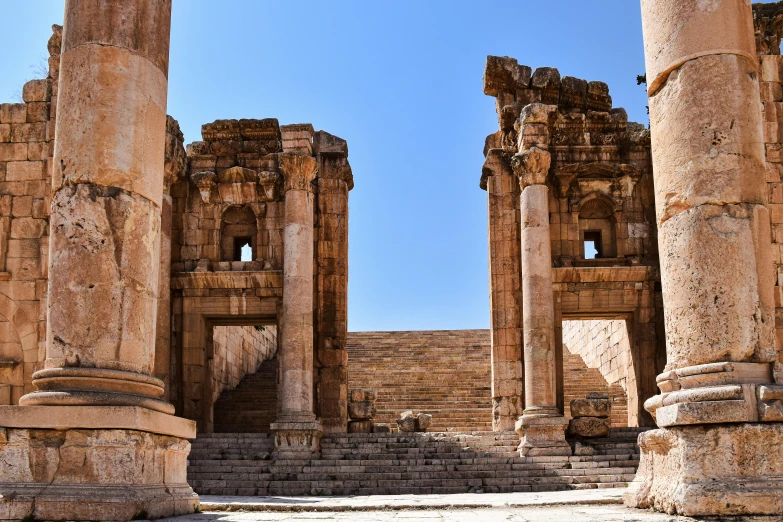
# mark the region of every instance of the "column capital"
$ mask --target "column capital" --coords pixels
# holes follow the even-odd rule
[[[512,158],[511,163],[514,173],[518,176],[521,190],[530,185],[544,184],[550,168],[551,162],[551,156],[549,152],[538,147],[533,147],[517,154]]]
[[[284,177],[284,192],[291,190],[303,190],[312,191],[311,184],[317,174],[318,166],[316,159],[308,155],[292,153],[284,153],[278,155],[279,168]]]

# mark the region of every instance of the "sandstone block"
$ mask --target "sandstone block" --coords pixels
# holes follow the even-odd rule
[[[16,104],[0,104],[0,123],[26,123],[26,104],[22,103],[18,103]]]
[[[6,143],[10,142],[11,136],[11,124],[0,124],[0,143]]]
[[[0,143],[0,162],[26,161],[28,157],[28,143]]]
[[[391,431],[390,427],[386,425],[373,425],[373,433],[390,433]]]
[[[348,402],[348,412],[351,419],[361,420],[368,419],[372,419],[375,415],[376,411],[376,407],[374,402]]]
[[[374,402],[376,399],[376,394],[374,390],[360,389],[351,389],[350,402]]]
[[[597,398],[587,398],[583,399],[575,399],[571,401],[570,407],[571,415],[576,418],[581,417],[609,417],[611,413],[611,403],[609,399]]]
[[[680,427],[647,431],[639,436],[641,452],[640,466],[635,479],[624,496],[625,505],[646,509],[651,508],[671,514],[689,516],[778,515],[783,512],[783,486],[779,478],[783,473],[783,461],[777,457],[783,450],[783,425],[776,423]]]
[[[40,79],[36,80],[32,80],[25,83],[22,90],[22,96],[25,103],[38,102],[45,102],[49,100],[51,96],[51,82],[46,79]]]
[[[609,435],[611,421],[609,418],[587,417],[581,417],[570,420],[568,430],[572,435],[582,437],[605,437]]]
[[[373,433],[373,422],[370,420],[354,420],[348,422],[348,433]]]
[[[39,180],[44,178],[44,162],[40,161],[14,161],[8,163],[7,167],[6,176],[6,181],[24,181]]]

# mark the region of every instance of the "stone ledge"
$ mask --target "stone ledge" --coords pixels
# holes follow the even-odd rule
[[[195,440],[196,434],[196,422],[140,407],[128,406],[0,406],[0,427],[22,429],[128,429]]]

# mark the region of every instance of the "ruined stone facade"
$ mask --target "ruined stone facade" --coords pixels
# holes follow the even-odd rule
[[[643,407],[644,400],[656,393],[654,375],[664,367],[663,320],[654,207],[649,132],[642,125],[628,122],[625,110],[613,108],[607,84],[560,76],[556,69],[542,67],[534,71],[511,58],[488,57],[484,79],[485,93],[495,97],[500,130],[488,137],[484,150],[486,158],[480,184],[488,193],[494,422],[497,429],[509,429],[522,413],[524,372],[521,351],[523,332],[523,259],[521,197],[520,183],[513,164],[520,151],[539,146],[548,148],[551,159],[543,178],[546,189],[554,313],[555,371],[559,410],[563,412],[563,321],[582,319],[622,320],[626,325],[629,337],[631,385],[628,389],[628,420],[631,425],[652,425],[652,420]],[[585,242],[595,243],[596,257],[586,257]]]
[[[607,84],[564,76],[551,67],[532,70],[509,57],[488,57],[483,91],[496,99],[499,130],[487,138],[480,186],[488,193],[491,327],[487,367],[485,331],[357,334],[351,347],[360,367],[348,374],[347,295],[348,192],[354,187],[346,141],[307,124],[281,125],[274,119],[219,120],[202,126],[202,140],[186,146],[177,122],[166,113],[171,0],[67,1],[64,25],[49,39],[49,77],[24,84],[23,103],[0,105],[0,519],[128,520],[193,512],[198,491],[227,494],[341,494],[402,492],[529,491],[543,487],[624,486],[635,470],[635,445],[628,439],[640,433],[641,468],[624,499],[628,505],[688,515],[779,514],[783,509],[783,357],[783,148],[779,120],[783,112],[782,3],[751,7],[745,0],[714,2],[642,0],[652,130],[628,121],[624,109],[613,108]],[[273,393],[260,399],[275,406],[274,420],[250,436],[215,434],[215,404],[270,361],[277,365]],[[439,368],[407,366],[370,350],[407,341],[402,357],[423,358],[424,336]],[[395,422],[406,433],[434,427],[477,432],[430,438],[388,432],[396,406],[419,411]],[[244,467],[255,481],[229,473],[215,481],[212,471],[237,455],[258,462]],[[393,463],[394,480],[355,468],[356,459]],[[186,470],[190,443],[198,433],[204,443]],[[421,385],[428,379],[453,388],[448,396]],[[453,469],[437,469],[439,458],[418,459],[419,452],[454,461]],[[473,365],[461,375],[451,366]]]

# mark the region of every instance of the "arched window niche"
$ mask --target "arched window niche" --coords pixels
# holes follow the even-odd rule
[[[229,207],[224,211],[221,222],[221,261],[253,261],[257,259],[258,246],[257,223],[256,213],[247,205]]]
[[[580,258],[585,259],[617,258],[616,233],[616,225],[615,210],[617,206],[613,199],[600,194],[589,194],[578,204],[578,219],[580,239]]]

